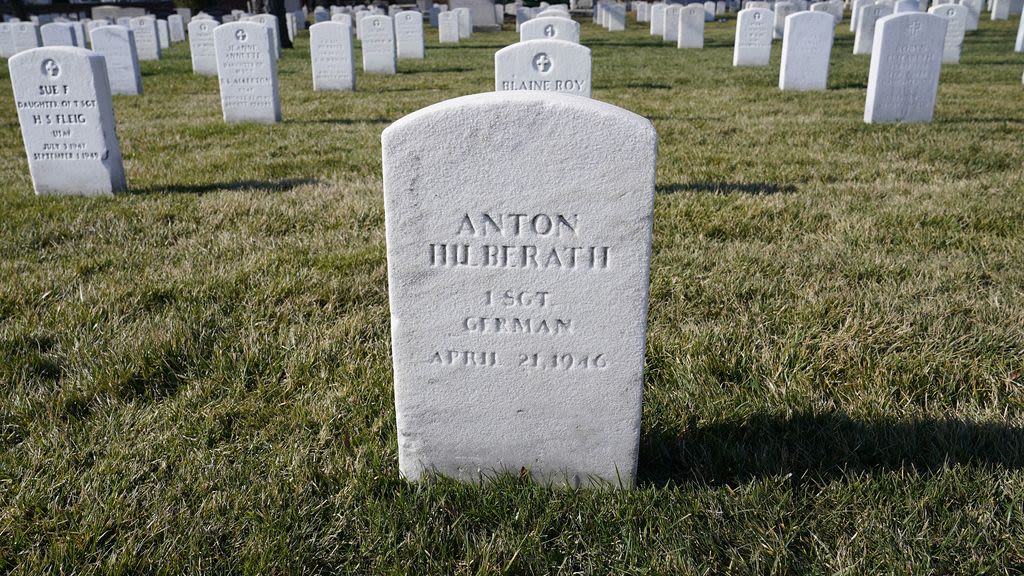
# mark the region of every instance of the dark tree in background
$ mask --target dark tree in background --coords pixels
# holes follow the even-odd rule
[[[292,48],[293,46],[288,33],[287,23],[285,15],[285,0],[263,0],[266,4],[266,12],[277,16],[278,29],[282,48]]]

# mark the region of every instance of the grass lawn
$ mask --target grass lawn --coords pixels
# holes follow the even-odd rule
[[[223,124],[216,78],[192,76],[187,45],[175,45],[161,62],[143,62],[144,96],[114,98],[130,193],[113,199],[34,198],[5,65],[0,72],[0,432],[0,573],[442,574],[649,573],[821,574],[1008,573],[1024,571],[1024,53],[1012,53],[1017,21],[990,22],[985,14],[980,32],[968,34],[961,65],[944,67],[933,124],[866,126],[862,121],[869,58],[853,56],[848,19],[838,29],[827,93],[782,93],[777,89],[780,44],[774,45],[771,68],[732,68],[733,22],[708,24],[706,49],[682,52],[649,36],[643,23],[614,34],[585,22],[581,40],[593,50],[594,96],[651,118],[660,138],[639,487],[629,492],[551,490],[511,476],[480,487],[441,480],[414,486],[399,479],[391,375],[379,136],[389,123],[426,105],[493,88],[493,53],[517,38],[513,31],[478,35],[458,46],[439,44],[430,28],[426,61],[401,63],[396,77],[359,75],[356,93],[313,93],[307,35],[280,62],[284,122],[275,126]]]

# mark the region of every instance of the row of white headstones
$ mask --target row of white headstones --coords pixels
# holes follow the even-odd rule
[[[10,60],[11,76],[36,193],[110,194],[126,187],[113,121],[111,93],[136,94],[141,93],[140,59],[160,57],[159,27],[154,17],[129,18],[128,27],[98,24],[87,28],[93,51],[48,47],[20,53]],[[947,21],[955,17],[962,25],[966,6],[950,4],[932,7],[942,15],[912,12],[883,16],[889,8],[884,2],[869,5],[870,0],[856,0],[858,37],[870,35],[872,48],[864,120],[868,122],[925,122],[933,117],[941,61],[959,53],[959,39],[950,46]],[[224,121],[278,123],[282,116],[276,63],[281,53],[276,16],[269,15],[245,16],[245,20],[222,24],[202,13],[187,24],[194,72],[218,76]],[[363,11],[355,16],[342,12],[309,28],[314,90],[355,90],[353,27],[362,39],[363,71],[394,75],[398,58],[424,58],[423,17],[418,11],[400,11],[394,17]],[[558,92],[587,97],[591,95],[591,51],[579,43],[580,25],[561,7],[532,11],[520,25],[520,41],[495,53],[495,91],[533,91]],[[831,10],[790,11],[781,29],[775,24],[792,3],[779,2],[773,11],[756,5],[739,11],[734,54],[735,66],[768,65],[773,35],[783,37],[780,89],[825,90],[830,55],[837,18]],[[656,4],[641,8],[638,18],[649,17],[654,31],[667,40],[685,38],[691,30],[702,39],[706,8],[700,4],[685,7]],[[608,27],[620,26],[618,7],[599,3],[595,19]],[[458,30],[462,9],[439,14],[442,37],[448,22],[460,37],[470,33]],[[69,46],[77,45],[73,28],[57,23],[59,29],[71,32]],[[97,62],[102,63],[102,76],[93,74]],[[68,160],[81,168],[62,170]],[[679,24],[670,32],[668,21]]]

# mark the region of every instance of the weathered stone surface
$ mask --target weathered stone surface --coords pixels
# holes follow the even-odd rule
[[[22,51],[8,61],[20,126],[36,194],[107,195],[127,189],[121,154],[116,134],[109,83],[103,57],[91,51],[74,47],[46,47]]]
[[[425,56],[423,22],[422,15],[415,11],[400,11],[394,15],[394,22],[396,41],[396,51],[398,59],[423,59]]]
[[[582,45],[561,40],[549,40],[545,39],[521,42],[505,47],[495,53],[495,91],[537,90],[569,93],[589,97],[591,93],[591,50]]]
[[[92,30],[92,37],[93,51],[104,56],[111,94],[137,95],[142,93],[142,84],[139,63],[132,33],[130,29],[122,26],[105,26]]]
[[[858,15],[857,28],[855,36],[853,54],[858,55],[871,54],[873,47],[876,24],[879,19],[892,14],[892,8],[885,4],[879,3],[875,4],[862,6]]]
[[[276,61],[273,55],[272,34],[267,26],[258,22],[244,21],[223,24],[214,30],[214,37],[222,107],[225,123],[250,122],[273,123],[281,120],[281,114]]]
[[[790,15],[786,20],[784,33],[780,71],[780,90],[825,90],[827,86],[830,58],[834,36],[835,20],[831,13],[808,11]]]
[[[363,19],[362,24],[363,29],[362,36],[362,59],[364,72],[382,74],[396,74],[396,54],[394,29],[391,17],[380,15],[371,15]]]
[[[443,102],[407,116],[386,129],[382,136],[389,288],[400,472],[413,481],[435,472],[473,483],[501,471],[526,472],[540,482],[627,487],[634,485],[640,427],[655,173],[656,133],[648,120],[606,103],[562,94],[526,92],[480,94]]]
[[[170,42],[181,42],[185,40],[185,31],[183,18],[177,14],[169,15],[167,20],[170,36]]]
[[[76,47],[76,42],[74,29],[69,23],[59,22],[52,22],[41,26],[40,30],[43,46],[65,46]]]
[[[449,11],[439,13],[438,17],[439,43],[458,43],[460,39],[459,29],[458,14],[454,12]]]
[[[579,43],[579,24],[571,19],[559,17],[540,17],[529,20],[520,26],[520,41],[540,39],[556,39],[570,42]]]
[[[214,30],[218,24],[211,19],[195,18],[188,24],[192,69],[195,74],[213,76],[217,75],[217,64],[214,40]]]
[[[773,11],[761,8],[748,8],[738,12],[733,62],[733,66],[765,66],[769,65],[773,27]]]
[[[161,53],[158,32],[158,26],[155,18],[148,16],[130,18],[128,27],[132,30],[139,60],[143,61],[160,59]]]
[[[314,91],[355,91],[356,78],[352,31],[351,27],[337,22],[321,22],[310,27],[310,42]]]
[[[868,123],[903,122],[930,122],[933,116],[941,67],[947,22],[945,18],[925,13],[918,12],[886,16],[878,21],[870,67],[864,120]]]
[[[930,13],[947,19],[947,24],[942,59],[942,63],[959,64],[962,46],[965,37],[967,17],[969,11],[967,7],[957,4],[936,5],[929,9]]]
[[[678,27],[678,37],[677,48],[687,48],[702,49],[704,45],[704,30],[705,20],[703,8],[697,4],[692,4],[685,7],[680,11]]]

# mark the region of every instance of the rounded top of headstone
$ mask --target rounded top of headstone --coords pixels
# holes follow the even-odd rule
[[[830,12],[816,11],[800,11],[788,16],[787,20],[793,19],[794,21],[811,23],[819,20],[822,26],[833,26],[835,23],[835,18]]]
[[[83,61],[92,58],[103,58],[102,56],[88,49],[68,46],[49,46],[25,50],[9,58],[10,67],[24,66],[28,62],[43,60],[40,69],[40,76],[54,78],[61,76],[66,66],[65,62],[69,60]]]
[[[539,91],[504,91],[469,95],[441,102],[419,110],[399,119],[382,132],[382,142],[401,141],[402,135],[406,130],[420,130],[423,124],[438,122],[438,118],[451,118],[439,121],[441,131],[451,130],[451,138],[457,138],[460,131],[480,128],[473,126],[467,126],[463,118],[475,110],[485,117],[491,117],[492,111],[530,109],[568,115],[585,114],[593,118],[593,122],[610,123],[620,123],[625,130],[637,131],[652,139],[657,139],[653,125],[645,118],[625,109],[603,102],[582,96],[557,92]],[[568,42],[553,40],[544,42],[557,42],[577,46]]]

